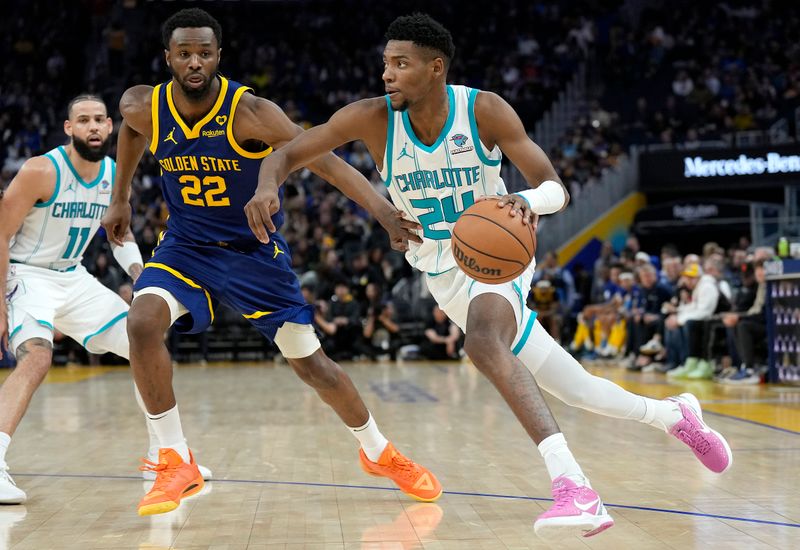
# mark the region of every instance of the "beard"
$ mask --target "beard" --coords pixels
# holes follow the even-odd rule
[[[169,70],[173,77],[179,84],[183,92],[190,101],[199,101],[205,98],[210,92],[213,79],[207,79],[202,87],[196,88],[190,87],[184,83],[184,82],[176,73],[170,65]]]
[[[73,147],[80,157],[89,162],[99,162],[106,156],[110,148],[111,143],[108,137],[98,146],[91,146],[88,142],[73,135],[72,140]]]

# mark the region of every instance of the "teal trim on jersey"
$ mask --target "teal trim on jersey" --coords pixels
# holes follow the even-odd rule
[[[512,283],[513,288],[518,295],[519,299],[520,299],[521,315],[525,316],[524,315],[525,307],[525,303],[521,289],[519,285],[515,282]]]
[[[21,324],[15,328],[9,333],[8,339],[9,343],[20,329],[21,329],[23,325]]]
[[[511,351],[516,356],[521,352],[527,342],[533,327],[537,315],[536,311],[528,310],[530,312],[530,316],[528,320],[522,335],[520,339]]]
[[[394,136],[394,112],[392,108],[390,98],[386,94],[385,98],[387,105],[388,112],[387,127],[386,152],[386,158],[387,166],[383,166],[387,171],[387,175],[384,181],[385,186],[389,187],[391,183],[392,175],[393,148]]]
[[[426,272],[427,275],[431,277],[436,277],[447,273],[456,268],[454,267],[451,268],[446,270],[442,272],[434,273],[436,272]]]
[[[81,344],[85,347],[90,339],[109,329],[111,327],[116,323],[127,316],[128,312],[127,311],[120,314],[113,318],[99,329],[93,333],[86,336]]]
[[[52,330],[54,330],[54,326],[50,323],[46,321],[37,319],[36,320],[39,324],[48,328]]]
[[[111,178],[111,183],[112,189],[113,189],[116,179],[116,163],[112,158],[111,160],[111,173],[112,171]]]
[[[102,161],[98,175],[92,182],[88,183],[83,180],[79,175],[72,164],[65,150],[64,146],[60,146],[58,149],[62,155],[67,165],[78,182],[83,186],[87,188],[92,188],[98,184],[102,179],[105,173],[108,157],[105,157]]]
[[[449,112],[448,117],[443,128],[435,142],[430,146],[425,145],[418,139],[413,130],[407,110],[402,113],[402,117],[404,125],[405,131],[416,147],[428,153],[433,153],[444,140],[446,136],[450,131],[454,121],[456,108],[455,103],[455,98],[451,86],[447,86],[447,90],[449,103]]]
[[[60,181],[61,177],[60,170],[59,166],[56,160],[50,153],[43,155],[50,160],[53,164],[56,170],[56,182],[53,194],[48,201],[40,203],[35,204],[34,207],[38,208],[47,207],[51,205],[55,200],[59,192],[60,188]]]
[[[501,161],[500,159],[496,160],[491,160],[487,158],[483,150],[483,146],[480,140],[476,118],[474,112],[474,105],[479,90],[475,89],[470,89],[468,95],[468,111],[469,123],[476,153],[483,163],[489,166],[497,166]]]
[[[471,292],[473,287],[477,281],[473,279],[469,285],[468,288],[468,297],[471,296]]]

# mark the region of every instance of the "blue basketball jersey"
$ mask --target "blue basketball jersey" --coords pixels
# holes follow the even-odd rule
[[[253,89],[218,75],[221,86],[218,97],[211,110],[190,129],[182,119],[175,106],[172,95],[173,81],[157,85],[152,91],[152,135],[150,150],[161,166],[163,193],[169,210],[168,233],[196,242],[255,243],[256,240],[247,223],[244,207],[254,194],[261,160],[271,152],[272,148],[257,152],[246,151],[234,140],[233,127],[236,108],[243,94]],[[278,229],[283,223],[283,209],[273,216],[273,222]]]

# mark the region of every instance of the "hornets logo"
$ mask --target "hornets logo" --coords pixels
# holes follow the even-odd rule
[[[453,135],[448,139],[453,143],[454,147],[451,151],[451,154],[455,154],[467,152],[474,150],[474,147],[471,145],[467,145],[469,138],[461,133]]]
[[[454,134],[450,139],[455,145],[457,147],[464,147],[464,146],[468,140],[468,137],[462,134]]]

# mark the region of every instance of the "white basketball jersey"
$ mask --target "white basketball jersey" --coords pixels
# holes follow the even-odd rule
[[[22,225],[11,241],[10,252],[10,261],[62,271],[73,268],[80,263],[85,249],[100,227],[100,221],[109,205],[115,176],[115,162],[107,156],[102,161],[98,176],[91,182],[84,182],[71,163],[63,146],[44,154],[56,167],[56,185],[52,196],[45,202],[36,204],[25,218]]]
[[[447,86],[449,102],[449,115],[437,140],[430,146],[423,144],[415,135],[407,111],[393,111],[387,95],[386,99],[389,112],[386,147],[381,174],[394,204],[423,226],[423,244],[411,243],[405,256],[411,265],[422,271],[434,274],[443,273],[457,265],[451,251],[451,231],[460,214],[482,196],[506,195],[506,189],[500,174],[502,154],[497,146],[490,152],[480,141],[474,111],[475,99],[479,91],[462,86]]]

